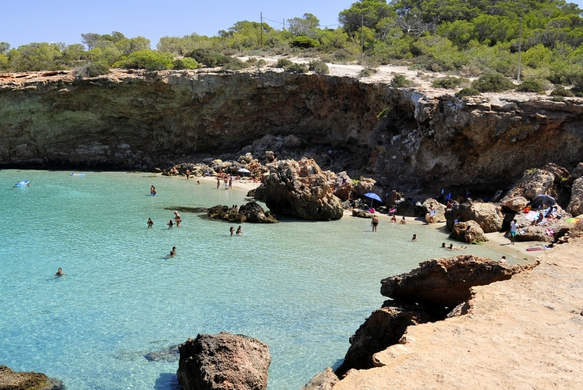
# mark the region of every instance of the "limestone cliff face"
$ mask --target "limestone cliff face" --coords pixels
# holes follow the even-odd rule
[[[349,154],[341,167],[354,177],[361,174],[378,178],[379,184],[392,187],[413,186],[434,189],[454,184],[478,186],[509,183],[528,169],[551,161],[571,168],[583,158],[583,102],[574,99],[554,103],[547,97],[484,97],[461,100],[447,94],[393,88],[387,85],[362,83],[353,78],[312,75],[298,75],[274,72],[210,73],[191,71],[137,72],[114,71],[111,75],[79,80],[69,73],[0,75],[0,166],[44,166],[115,167],[121,169],[146,169],[187,161],[203,154],[235,153],[245,146],[268,134],[285,136],[293,134],[313,144],[322,144]]]

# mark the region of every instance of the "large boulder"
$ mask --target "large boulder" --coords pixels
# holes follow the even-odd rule
[[[423,213],[425,217],[425,221],[428,223],[435,223],[446,222],[445,212],[446,210],[446,206],[440,203],[436,200],[432,198],[428,198],[421,207],[423,207]]]
[[[507,266],[488,258],[478,257],[471,255],[461,255],[456,257],[433,259],[422,262],[419,267],[407,273],[387,278],[381,281],[381,295],[407,302],[431,305],[435,304],[442,305],[452,308],[469,299],[471,294],[470,288],[474,286],[486,285],[498,281],[510,279],[512,275],[532,268],[537,264]]]
[[[397,343],[404,333],[407,327],[411,325],[439,320],[439,318],[430,314],[421,307],[414,304],[410,304],[391,301],[386,301],[381,309],[375,310],[372,313],[349,340],[351,345],[348,350],[342,365],[336,370],[336,374],[340,377],[344,375],[351,369],[368,369],[374,367],[373,357],[375,353],[379,352]]]
[[[189,339],[179,346],[180,356],[179,365],[177,373],[178,380],[183,390],[265,390],[267,386],[267,376],[271,358],[267,345],[257,339],[242,335],[236,335],[224,332],[214,335],[200,334],[194,339]]]
[[[455,219],[461,222],[472,220],[476,222],[485,233],[495,232],[501,230],[504,218],[500,207],[492,203],[472,202],[465,202],[458,204],[454,204],[451,210],[448,211],[446,215],[447,219],[447,227],[452,231]]]
[[[505,210],[512,212],[518,212],[522,210],[528,205],[529,201],[529,200],[522,196],[518,196],[514,197],[508,197],[504,198],[504,203],[501,203],[502,208]]]
[[[269,165],[270,173],[262,185],[262,189],[257,191],[264,200],[268,208],[274,213],[296,217],[308,220],[337,220],[343,217],[343,209],[340,199],[334,195],[334,185],[328,179],[327,175],[323,173],[313,159],[303,158],[299,161],[289,160],[278,161]]]
[[[490,240],[485,236],[484,232],[478,223],[472,220],[464,222],[459,222],[452,227],[452,230],[449,236],[450,238],[466,242],[466,232],[469,227],[472,238],[470,243],[477,243],[486,242]]]
[[[521,196],[530,200],[536,196],[542,194],[552,193],[555,180],[555,174],[544,169],[531,169],[533,170],[526,171],[523,176],[507,193],[499,202],[503,204],[506,203],[509,199]]]
[[[52,378],[47,377],[45,374],[33,372],[16,372],[8,367],[0,364],[0,390],[64,390],[65,388],[62,381]]]
[[[334,179],[334,184],[335,188],[334,191],[334,195],[336,196],[343,202],[351,199],[352,197],[351,195],[354,189],[354,184],[346,172],[340,172]]]
[[[571,190],[571,198],[566,210],[566,211],[574,216],[578,216],[583,214],[583,176],[576,179],[573,183]]]

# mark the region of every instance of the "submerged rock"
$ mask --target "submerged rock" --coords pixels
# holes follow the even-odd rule
[[[332,369],[333,368],[328,367],[327,369],[315,375],[307,384],[303,386],[300,390],[332,390],[334,385],[338,382],[339,379]]]
[[[271,359],[268,346],[264,343],[257,339],[242,335],[236,335],[224,332],[214,335],[200,334],[194,339],[189,339],[183,344],[179,346],[180,354],[179,367],[177,373],[179,382],[183,390],[265,390],[267,386],[267,374]]]
[[[178,345],[174,345],[159,351],[153,351],[143,356],[149,361],[157,362],[158,361],[170,362],[174,362],[179,360],[179,352]]]

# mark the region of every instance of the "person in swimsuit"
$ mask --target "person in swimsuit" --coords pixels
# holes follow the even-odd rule
[[[170,230],[171,229],[173,228],[173,222],[174,221],[170,220],[169,221],[167,224]]]
[[[176,252],[176,247],[172,247],[172,251],[171,249],[169,256],[171,258],[175,256]]]
[[[397,215],[393,214],[390,220],[390,223],[396,223],[397,219],[396,220],[396,216]]]
[[[375,232],[377,231],[377,229],[379,222],[378,215],[377,217],[374,213],[371,224],[372,226],[372,231]]]
[[[176,211],[174,211],[174,219],[177,227],[180,227],[181,219],[181,218],[180,214]]]
[[[412,240],[410,241],[418,241],[416,234],[413,234]]]
[[[238,235],[242,235],[243,234],[242,231],[241,226],[239,226],[236,231],[237,236]]]
[[[150,190],[152,196],[156,196],[157,193],[155,188],[152,184]]]
[[[150,218],[148,218],[147,225],[148,228],[152,228],[154,224],[154,221]]]
[[[63,272],[61,267],[59,267],[57,272],[53,275],[57,277],[65,276],[67,274],[63,273]]]
[[[230,228],[230,234],[232,237],[235,231],[235,229],[232,225]]]
[[[403,216],[400,222],[400,224],[406,224],[406,221],[405,216]]]

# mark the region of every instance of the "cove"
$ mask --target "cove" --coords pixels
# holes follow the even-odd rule
[[[272,358],[269,375],[269,390],[297,390],[318,372],[341,361],[348,348],[348,339],[365,320],[386,299],[379,294],[381,279],[413,269],[423,260],[451,255],[440,248],[442,242],[450,243],[442,232],[416,224],[394,225],[382,218],[377,233],[371,233],[370,220],[348,217],[332,222],[311,222],[282,218],[280,224],[242,224],[244,235],[229,237],[229,223],[208,220],[196,214],[182,211],[182,227],[169,229],[166,225],[176,207],[192,208],[245,203],[246,191],[236,188],[231,190],[217,189],[215,183],[143,173],[86,172],[84,177],[57,171],[0,170],[1,247],[0,306],[0,362],[18,371],[37,371],[62,380],[70,389],[175,389],[177,361],[149,361],[143,356],[182,342],[201,333],[232,332],[256,337],[269,345]],[[498,258],[501,254],[485,246],[471,246],[467,253]],[[12,188],[20,180],[30,180],[31,188]],[[60,266],[67,275],[58,279],[52,276]],[[165,258],[173,246],[177,246],[177,256]],[[152,230],[146,227],[148,217],[156,221]],[[150,197],[150,186],[154,184],[159,195]],[[414,233],[420,241],[410,242]]]

